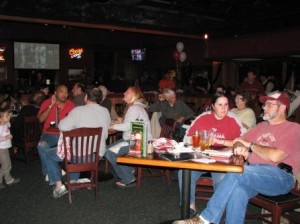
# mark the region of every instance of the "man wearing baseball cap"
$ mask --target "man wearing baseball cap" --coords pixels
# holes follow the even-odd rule
[[[233,223],[235,224],[244,223],[245,213],[246,213],[248,201],[259,193],[270,196],[285,194],[289,192],[294,185],[294,180],[293,176],[299,172],[300,166],[299,162],[300,150],[300,125],[286,120],[287,112],[290,105],[289,99],[285,93],[276,91],[271,93],[266,96],[260,96],[259,99],[263,104],[263,120],[265,121],[260,123],[241,137],[233,141],[234,153],[242,156],[250,163],[244,167],[244,173],[227,173],[202,213],[190,219],[186,220],[175,221],[174,224],[195,224],[218,223],[220,222],[224,211],[226,211],[226,223]]]

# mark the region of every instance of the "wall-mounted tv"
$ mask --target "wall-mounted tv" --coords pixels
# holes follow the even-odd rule
[[[130,50],[131,56],[131,60],[134,61],[141,61],[145,60],[146,54],[146,49],[144,48],[138,48],[136,49],[132,49]]]
[[[59,48],[59,44],[38,43],[26,42],[14,42],[14,69],[43,69],[58,70],[60,67]]]

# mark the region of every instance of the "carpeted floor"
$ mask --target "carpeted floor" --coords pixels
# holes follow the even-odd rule
[[[95,200],[93,190],[77,190],[72,192],[73,203],[69,204],[68,198],[67,194],[58,199],[52,199],[52,188],[45,182],[41,172],[39,159],[27,165],[16,160],[13,164],[12,174],[16,177],[21,177],[20,183],[6,188],[0,192],[0,201],[1,205],[0,214],[0,223],[5,224],[58,224],[62,223],[81,224],[120,224],[157,224],[169,220],[180,218],[180,209],[178,203],[178,194],[177,182],[172,182],[171,186],[167,185],[164,179],[159,177],[153,178],[148,178],[143,181],[141,188],[136,188],[120,189],[116,187],[113,180],[106,181],[99,184],[99,198]],[[201,212],[207,202],[199,202],[197,206]],[[253,220],[246,223],[261,223]],[[249,208],[254,210],[253,206]]]

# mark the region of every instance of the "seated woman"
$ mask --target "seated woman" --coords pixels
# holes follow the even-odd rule
[[[203,113],[198,116],[192,123],[189,129],[187,130],[185,138],[188,136],[192,136],[195,132],[203,130],[210,131],[213,133],[213,136],[211,144],[215,147],[220,147],[232,145],[232,140],[233,140],[246,132],[242,124],[235,114],[229,112],[229,108],[228,99],[224,94],[216,93],[212,99],[212,110]],[[195,194],[196,182],[202,175],[206,173],[205,171],[191,171],[191,188],[190,203],[191,213],[195,213],[196,209],[195,202]],[[214,184],[215,189],[223,178],[226,173],[211,172]],[[181,192],[182,180],[182,170],[180,170],[178,174],[180,192]]]
[[[147,127],[147,132],[148,140],[152,140],[152,136],[150,122],[148,114],[145,108],[146,108],[145,99],[141,91],[138,87],[129,87],[124,94],[124,100],[127,104],[128,108],[124,118],[123,122],[118,124],[111,124],[110,129],[121,131],[123,132],[122,139],[118,140],[108,147],[105,156],[111,164],[114,171],[114,175],[115,179],[120,180],[116,182],[116,186],[123,188],[133,186],[135,185],[134,168],[130,166],[121,165],[116,163],[117,157],[127,155],[129,151],[129,140],[131,132],[130,131],[130,123],[137,120],[142,120],[146,123]]]
[[[236,114],[241,121],[245,129],[246,128],[248,130],[252,128],[256,125],[256,117],[254,111],[249,107],[251,107],[251,103],[252,101],[250,93],[247,91],[243,91],[240,93],[238,93],[235,99],[236,108],[234,108],[230,111]]]

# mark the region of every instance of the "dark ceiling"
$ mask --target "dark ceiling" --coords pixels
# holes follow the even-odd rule
[[[300,27],[300,9],[298,1],[266,0],[176,0],[70,0],[2,0],[0,3],[0,15],[24,17],[29,17],[41,19],[98,24],[107,24],[138,29],[140,28],[182,34],[202,35],[207,32],[211,38],[235,37],[243,35]]]

